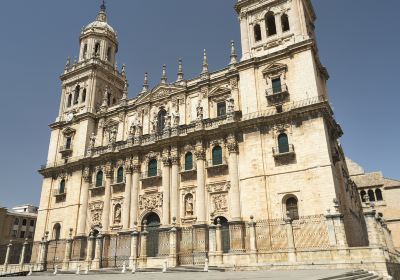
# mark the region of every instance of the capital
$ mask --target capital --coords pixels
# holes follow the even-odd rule
[[[226,140],[226,146],[230,154],[231,153],[237,153],[238,151],[238,143],[234,134],[232,133],[233,134],[229,134]]]

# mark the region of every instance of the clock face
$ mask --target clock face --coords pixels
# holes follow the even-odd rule
[[[73,119],[74,115],[73,113],[68,113],[65,118],[66,121],[69,122]]]

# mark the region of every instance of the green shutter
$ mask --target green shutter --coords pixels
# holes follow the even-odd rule
[[[66,193],[65,192],[65,180],[62,180],[60,183],[59,193],[62,194]]]
[[[96,176],[96,187],[102,187],[103,183],[103,172],[101,171],[99,171]]]
[[[289,151],[289,146],[288,139],[287,135],[283,133],[278,136],[278,141],[279,153],[288,153]]]
[[[122,183],[124,179],[124,172],[123,167],[120,167],[117,172],[117,183]]]
[[[212,164],[215,165],[221,165],[223,163],[222,158],[222,150],[220,146],[216,146],[218,147],[214,147],[214,149],[212,151]]]
[[[191,154],[190,152],[186,154],[185,157],[185,170],[192,170],[193,168],[193,161],[192,152]]]
[[[150,161],[148,167],[148,177],[153,177],[157,176],[157,160],[154,159]]]
[[[272,80],[272,84],[273,94],[282,92],[281,79],[279,78],[275,79]]]

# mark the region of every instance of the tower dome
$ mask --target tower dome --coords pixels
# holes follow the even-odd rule
[[[116,32],[115,31],[107,22],[106,7],[104,3],[103,3],[100,8],[100,10],[96,18],[96,20],[87,25],[84,29],[84,33],[85,31],[89,31],[95,29],[102,29],[110,32],[114,34],[114,36]]]

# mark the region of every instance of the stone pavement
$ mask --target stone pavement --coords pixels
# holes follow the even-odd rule
[[[213,271],[208,273],[202,272],[174,272],[164,273],[158,272],[148,273],[150,272],[131,274],[132,273],[120,274],[100,274],[78,275],[71,274],[69,275],[56,275],[57,279],[64,280],[78,279],[93,280],[126,280],[130,279],[151,280],[173,280],[188,279],[192,280],[196,279],[223,280],[261,279],[269,279],[273,280],[277,279],[292,280],[317,280],[322,278],[334,276],[348,272],[344,270],[296,270],[291,271],[240,271],[218,272]],[[18,277],[8,278],[13,280],[22,279],[26,280],[28,279],[39,280],[54,279],[55,276],[50,274],[47,276],[40,274],[41,275],[26,277]]]

